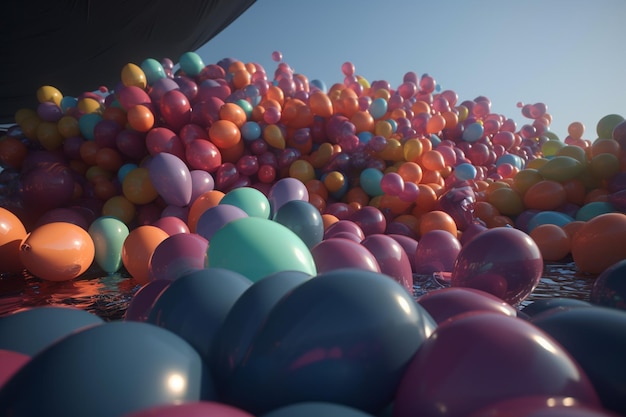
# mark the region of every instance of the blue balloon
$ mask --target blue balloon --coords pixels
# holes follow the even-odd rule
[[[216,397],[208,368],[194,349],[182,339],[173,333],[153,325],[139,322],[119,321],[91,327],[70,335],[45,349],[23,366],[0,390],[0,415],[31,416],[70,416],[119,417],[135,411],[155,406],[202,400],[212,400]]]
[[[470,163],[462,163],[454,166],[454,174],[459,180],[463,181],[475,179],[477,174],[477,170],[475,166]]]
[[[203,358],[208,360],[215,334],[232,306],[239,297],[252,283],[247,278],[235,272],[219,268],[208,268],[189,273],[173,281],[155,300],[148,316],[147,322],[165,328],[183,338],[201,354]]]
[[[47,306],[43,307],[30,308],[16,312],[7,316],[0,318],[0,349],[18,352],[32,356],[57,341],[75,332],[94,326],[104,324],[103,320],[97,316],[86,311],[70,307]]]
[[[267,197],[260,191],[255,188],[249,187],[241,187],[233,189],[226,193],[219,203],[220,204],[229,204],[240,208],[246,212],[251,217],[257,217],[269,220],[271,212],[271,206]]]
[[[318,275],[305,282],[283,296],[269,313],[255,336],[249,349],[223,386],[226,394],[223,400],[258,415],[294,403],[312,401],[333,402],[373,413],[379,412],[391,402],[405,370],[415,353],[436,328],[434,320],[407,292],[402,286],[384,274],[357,269],[341,269]]]
[[[383,117],[387,113],[388,105],[388,101],[380,97],[373,100],[372,101],[369,107],[369,112],[374,119],[379,119]]]
[[[484,128],[482,124],[477,122],[473,122],[466,126],[462,134],[462,139],[467,142],[475,142],[479,140],[482,136],[484,132]]]
[[[531,217],[526,226],[527,233],[529,233],[536,227],[543,224],[553,224],[561,227],[575,220],[574,218],[564,213],[556,211],[541,211]]]
[[[88,113],[81,116],[78,121],[79,129],[83,137],[88,140],[94,140],[94,129],[97,123],[102,120],[102,115],[95,113]]]
[[[496,162],[496,168],[504,163],[507,163],[519,169],[519,170],[523,169],[525,164],[523,159],[517,155],[508,153],[506,153],[498,158]]]
[[[241,134],[244,140],[249,141],[253,141],[259,138],[261,135],[262,130],[258,123],[253,121],[246,121],[241,128]]]
[[[304,402],[285,406],[262,415],[261,417],[317,417],[322,416],[345,417],[371,417],[371,415],[357,409],[343,405],[329,402]]]
[[[198,53],[190,51],[184,53],[180,56],[179,61],[180,68],[184,71],[187,76],[192,77],[198,76],[205,66],[202,59]]]
[[[302,239],[309,249],[323,240],[324,234],[324,226],[322,217],[318,209],[309,202],[300,200],[292,200],[282,205],[274,216],[274,220],[291,230]]]
[[[373,137],[373,133],[368,131],[365,131],[357,133],[357,137],[359,138],[359,142],[364,145],[368,143],[371,139]]]
[[[76,107],[78,103],[78,99],[74,97],[68,96],[64,96],[61,100],[60,105],[61,109],[64,113],[71,108],[75,108]]]
[[[322,92],[326,92],[327,90],[326,84],[321,80],[317,79],[314,79],[310,81],[310,86],[315,87],[322,91]]]
[[[156,81],[162,78],[166,78],[165,70],[160,62],[153,58],[147,58],[142,62],[140,66],[146,76],[146,80],[148,85],[152,85]]]

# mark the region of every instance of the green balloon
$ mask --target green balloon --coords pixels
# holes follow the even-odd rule
[[[193,52],[185,52],[179,59],[179,63],[181,68],[187,76],[193,77],[198,76],[205,66],[201,57],[197,53]]]
[[[315,277],[317,272],[313,257],[309,249],[299,236],[285,226],[272,220],[255,217],[247,217],[232,221],[223,226],[212,236],[207,253],[209,267],[218,267],[238,272],[254,282],[272,274],[282,271],[300,271]]]
[[[596,128],[597,133],[599,138],[606,139],[612,139],[612,133],[614,128],[620,123],[625,120],[623,116],[616,114],[610,114],[601,118],[598,122]]]
[[[238,207],[247,213],[251,217],[259,217],[265,219],[269,219],[270,215],[270,203],[266,196],[260,191],[255,188],[249,187],[239,187],[227,192],[218,204],[226,204]]]
[[[115,217],[103,216],[93,221],[88,230],[88,232],[94,242],[95,254],[94,259],[98,266],[106,272],[111,274],[117,272],[120,268],[122,264],[121,255],[123,245],[125,240],[129,234],[129,229],[124,223]]]
[[[558,181],[558,182],[567,181],[576,178],[584,172],[585,166],[578,160],[569,156],[555,156],[539,168],[538,172],[544,179]]]

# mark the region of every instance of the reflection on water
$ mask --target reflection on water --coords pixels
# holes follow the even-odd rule
[[[108,321],[121,319],[134,293],[139,289],[139,285],[124,272],[112,275],[103,275],[102,271],[96,268],[92,268],[80,278],[71,281],[59,282],[44,281],[25,273],[20,276],[0,276],[0,317],[25,307],[57,305],[70,306],[91,312]],[[545,263],[544,273],[540,283],[534,292],[521,304],[523,306],[537,299],[558,297],[579,299],[588,301],[594,277],[580,274],[572,261],[557,263]],[[416,297],[438,288],[442,288],[448,285],[444,278],[435,275],[415,275],[414,280],[414,293]]]

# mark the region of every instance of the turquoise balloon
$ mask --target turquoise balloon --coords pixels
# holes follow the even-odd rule
[[[294,232],[285,226],[272,220],[255,217],[246,217],[229,222],[214,233],[207,252],[208,256],[208,266],[227,269],[237,272],[255,282],[271,274],[283,271],[300,271],[315,277],[317,272],[313,257],[309,249],[302,239]]]
[[[587,221],[602,214],[611,213],[616,211],[615,207],[611,203],[599,201],[595,202],[591,202],[584,205],[576,212],[576,220],[581,221]]]
[[[381,181],[383,177],[383,172],[375,168],[366,168],[361,172],[360,177],[360,184],[363,189],[368,195],[372,196],[376,196],[383,195],[384,193],[381,187]]]
[[[379,119],[383,117],[387,113],[388,105],[388,101],[383,98],[377,98],[372,101],[369,107],[369,112],[374,119]]]
[[[89,113],[81,116],[78,122],[80,131],[83,137],[88,140],[94,140],[94,130],[95,126],[98,122],[102,120],[102,116],[96,113]]]
[[[227,204],[238,207],[247,213],[251,217],[259,217],[265,219],[269,219],[271,210],[269,201],[265,195],[260,191],[251,187],[240,187],[229,191],[221,200],[219,204]]]
[[[142,62],[140,66],[144,73],[148,84],[151,85],[159,79],[166,77],[165,71],[161,63],[155,59],[149,58]]]
[[[117,272],[120,268],[122,264],[121,256],[123,244],[129,233],[128,227],[121,221],[115,217],[103,216],[93,221],[88,230],[88,232],[94,242],[95,254],[94,259],[98,266],[106,272],[111,274]]]
[[[197,53],[193,52],[187,52],[182,54],[179,60],[180,67],[184,71],[187,76],[193,77],[198,76],[205,66],[201,57]]]
[[[251,103],[246,100],[242,99],[240,99],[233,102],[243,109],[248,119],[252,116],[253,107]]]
[[[240,129],[243,139],[247,141],[253,141],[257,139],[261,136],[262,130],[260,126],[257,122],[253,121],[247,121]]]

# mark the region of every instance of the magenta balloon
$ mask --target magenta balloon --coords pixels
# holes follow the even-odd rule
[[[530,395],[559,396],[571,397],[594,406],[599,406],[599,399],[591,383],[582,369],[563,348],[544,332],[529,322],[501,314],[481,312],[460,315],[437,327],[431,337],[424,342],[411,361],[398,387],[394,403],[394,417],[430,416],[435,417],[464,417],[480,408],[495,402]]]
[[[311,248],[311,253],[315,262],[318,273],[322,273],[341,268],[355,268],[377,272],[381,272],[378,262],[372,253],[364,246],[352,240],[343,238],[327,238]]]
[[[309,195],[308,190],[304,184],[298,179],[290,177],[285,177],[274,183],[269,191],[268,198],[272,212],[275,214],[281,206],[290,201],[295,200],[309,201]]]
[[[125,86],[115,93],[119,102],[124,109],[127,110],[137,105],[147,105],[152,108],[152,102],[147,92],[140,88],[136,86]]]
[[[30,170],[23,174],[20,181],[20,194],[25,208],[38,213],[44,213],[45,211],[64,206],[71,201],[74,191],[75,181],[70,169],[65,165],[58,163],[49,163]]]
[[[528,417],[532,416],[537,417],[616,417],[618,416],[605,408],[585,404],[577,399],[571,397],[555,396],[545,396],[529,395],[531,396],[519,397],[496,402],[471,413],[468,417],[480,417],[484,416],[497,417]]]
[[[165,122],[172,130],[177,131],[185,125],[189,123],[191,119],[191,105],[187,96],[179,90],[170,90],[163,94],[161,98],[160,107],[161,115]]]
[[[254,417],[253,415],[241,409],[223,403],[204,401],[198,402],[188,402],[174,405],[170,404],[152,407],[127,414],[123,417],[215,417]]]
[[[152,225],[158,227],[163,230],[171,236],[175,234],[182,233],[190,233],[188,226],[180,217],[174,216],[163,216],[153,222]]]
[[[211,124],[220,119],[219,112],[220,108],[224,105],[224,101],[217,97],[211,97],[193,104],[192,111],[191,122],[200,126],[207,128],[211,126]]]
[[[512,317],[517,317],[517,310],[509,304],[505,302],[501,299],[489,293],[479,290],[471,288],[450,287],[433,290],[419,297],[417,301],[432,317],[439,324],[461,314],[472,312],[490,312],[502,314]]]
[[[177,83],[179,89],[187,98],[190,102],[194,102],[197,98],[199,89],[197,83],[192,79],[188,77],[184,76],[177,76],[172,79]]]
[[[249,216],[242,208],[228,204],[220,204],[209,208],[202,213],[198,219],[196,227],[196,233],[210,242],[215,232],[228,223],[232,221]]]
[[[196,198],[205,193],[214,189],[214,180],[212,175],[208,172],[204,170],[196,169],[190,171],[192,186],[192,192],[190,202],[190,206],[196,199]]]
[[[93,139],[96,144],[101,148],[115,148],[117,135],[123,130],[123,127],[121,126],[114,120],[102,119],[94,125],[93,134]]]
[[[0,389],[2,389],[2,386],[23,366],[30,361],[31,357],[27,354],[15,351],[0,349]]]
[[[365,237],[365,235],[361,227],[354,222],[350,220],[339,220],[328,227],[325,231],[324,235],[324,239],[335,237],[339,233],[347,232],[352,234],[358,237],[360,243]]]
[[[185,163],[178,156],[168,153],[155,154],[149,164],[149,177],[155,189],[164,200],[168,204],[184,207],[190,203],[192,191],[192,183],[190,171]]]
[[[406,253],[410,262],[412,271],[414,273],[416,272],[416,268],[415,255],[418,244],[418,241],[414,238],[410,236],[399,234],[391,233],[393,234],[387,234],[395,240],[402,246]]]
[[[183,143],[184,146],[186,146],[194,139],[210,139],[207,130],[203,127],[197,124],[190,123],[185,125],[179,130],[178,135]]]
[[[135,321],[146,322],[153,304],[163,290],[168,287],[172,280],[158,279],[145,284],[135,292],[130,301],[124,316],[124,321]]]
[[[198,101],[205,101],[212,97],[218,98],[225,101],[231,93],[231,89],[226,83],[222,83],[217,80],[203,80],[198,87]]]
[[[88,229],[90,224],[82,210],[60,207],[48,211],[41,216],[39,218],[36,224],[36,227],[49,223],[56,222],[62,222],[74,224],[86,230]]]
[[[356,223],[363,231],[366,237],[372,234],[384,234],[387,224],[386,218],[380,210],[373,206],[364,206],[356,211],[350,216],[350,220]]]
[[[162,153],[169,153],[175,155],[181,159],[185,158],[184,146],[183,146],[182,142],[176,133],[171,129],[164,127],[155,127],[148,132],[145,139],[145,145],[149,152],[153,156]]]
[[[152,84],[150,90],[149,95],[153,103],[159,103],[163,95],[167,92],[173,90],[179,89],[179,85],[171,78],[164,77],[157,80]]]
[[[416,273],[421,274],[431,274],[437,272],[450,272],[454,269],[455,262],[461,250],[461,245],[458,239],[448,231],[442,230],[431,230],[422,235],[420,239],[415,253]]]
[[[525,233],[515,228],[499,227],[490,229],[479,234],[470,241],[461,249],[452,273],[451,280],[452,286],[476,288],[494,294],[510,304],[515,305],[528,297],[539,283],[543,272],[543,261],[541,253],[535,242]]]
[[[193,139],[186,147],[185,153],[187,162],[193,170],[202,170],[211,173],[215,172],[222,163],[222,157],[218,148],[211,142],[205,139]]]
[[[373,254],[376,259],[382,273],[388,275],[403,286],[409,294],[413,295],[413,278],[411,266],[408,255],[400,244],[390,236],[382,234],[373,234],[366,237],[361,243],[364,246]]]
[[[188,273],[198,270],[204,269],[207,265],[207,260],[208,240],[199,235],[194,233],[178,233],[170,236],[161,242],[156,248],[153,253],[149,263],[149,274],[151,280],[163,279],[172,281]]]
[[[398,173],[394,172],[391,172],[384,174],[380,182],[380,187],[384,193],[393,196],[398,196],[403,192],[405,184],[404,180]]]
[[[327,205],[326,209],[324,210],[324,214],[330,214],[336,216],[340,220],[344,220],[349,219],[349,217],[357,210],[347,203],[339,202],[334,202]]]
[[[465,229],[461,235],[460,240],[462,246],[464,246],[475,237],[488,229],[485,225],[475,222],[473,222]]]

